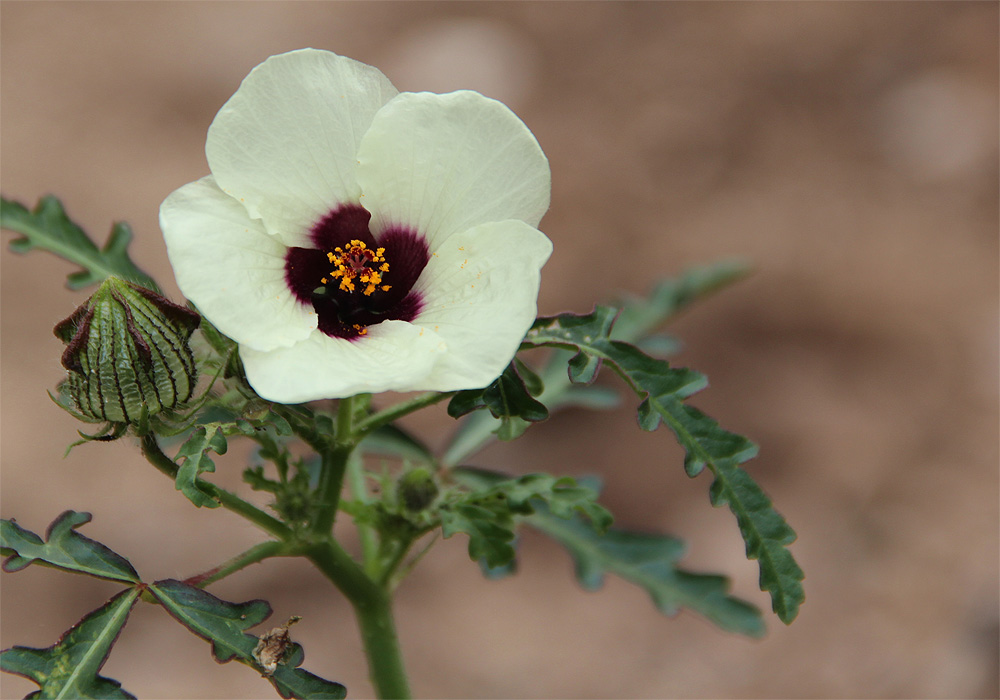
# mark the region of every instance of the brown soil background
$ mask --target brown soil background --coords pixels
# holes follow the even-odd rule
[[[133,256],[176,295],[156,220],[158,204],[171,190],[207,172],[202,149],[207,125],[249,69],[271,54],[305,46],[329,49],[378,66],[403,90],[472,88],[507,102],[535,132],[553,165],[553,206],[541,225],[556,245],[544,276],[539,311],[583,310],[622,291],[644,293],[660,276],[733,255],[753,262],[756,274],[686,314],[672,329],[686,344],[677,362],[706,372],[713,383],[694,403],[761,444],[761,456],[747,466],[800,534],[793,550],[806,572],[807,602],[790,628],[770,617],[769,635],[759,642],[727,636],[689,613],[669,619],[655,612],[643,591],[613,579],[597,594],[577,589],[567,556],[546,540],[524,537],[519,576],[487,583],[468,560],[461,536],[439,544],[398,591],[398,622],[416,694],[432,697],[997,697],[998,649],[998,5],[994,3],[451,3],[2,3],[2,190],[26,204],[53,191],[88,230],[103,237],[113,219],[129,220],[137,232]],[[126,443],[85,447],[61,457],[77,426],[44,393],[60,379],[60,346],[50,329],[86,297],[62,288],[68,266],[40,253],[21,258],[4,251],[2,264],[3,516],[39,532],[64,508],[95,513],[83,532],[127,555],[147,580],[193,575],[261,539],[255,530],[223,511],[195,510]],[[767,608],[730,513],[708,505],[708,476],[688,480],[670,435],[639,432],[630,406],[613,413],[559,415],[518,443],[489,449],[479,463],[496,468],[601,474],[606,483],[604,500],[625,527],[671,532],[689,541],[688,568],[730,573],[737,593]],[[139,606],[104,671],[143,698],[271,698],[270,686],[239,664],[215,665],[206,646],[151,606]],[[295,613],[306,617],[292,632],[307,651],[306,668],[345,683],[355,698],[371,694],[351,612],[318,574],[294,561],[270,561],[212,587],[228,600],[268,599],[277,624]],[[34,567],[2,578],[2,645],[48,646],[71,623],[115,593],[117,586]],[[239,488],[240,449],[219,464],[218,483]],[[440,411],[415,423],[430,435],[445,435],[450,421]],[[4,675],[3,698],[22,697],[35,685]]]

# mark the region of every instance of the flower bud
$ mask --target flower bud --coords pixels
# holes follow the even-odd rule
[[[428,469],[421,467],[408,471],[402,475],[397,483],[397,491],[399,499],[406,509],[413,512],[421,511],[430,505],[438,495],[438,488],[431,473]]]
[[[191,397],[198,375],[188,340],[200,321],[198,314],[136,284],[111,276],[104,281],[95,293],[70,316],[55,327],[54,333],[67,344],[61,363],[69,372],[64,390],[83,419],[134,424],[148,417],[183,404]]]

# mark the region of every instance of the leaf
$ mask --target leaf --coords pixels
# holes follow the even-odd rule
[[[655,430],[662,422],[667,424],[686,451],[685,470],[693,478],[707,465],[716,479],[709,490],[713,506],[728,505],[735,516],[746,545],[747,556],[759,562],[761,589],[770,593],[774,611],[786,625],[794,619],[805,596],[800,582],[805,577],[786,546],[795,540],[795,534],[752,478],[739,465],[757,455],[757,447],[746,438],[724,430],[698,410],[684,404],[682,400],[708,385],[704,375],[684,368],[672,368],[664,361],[649,357],[633,345],[612,339],[615,308],[598,307],[589,315],[566,314],[537,320],[523,342],[529,346],[555,346],[598,357],[613,368],[642,399],[638,411],[638,421],[644,430]]]
[[[606,531],[614,521],[611,513],[594,501],[598,495],[598,490],[579,483],[572,477],[557,477],[547,474],[530,474],[494,483],[486,492],[476,493],[474,497],[487,501],[502,496],[506,503],[506,507],[514,514],[530,514],[535,512],[540,506],[557,517],[570,518],[578,513],[587,516],[593,529],[600,533]],[[466,468],[461,471],[470,471]]]
[[[448,406],[448,414],[455,418],[484,407],[488,408],[491,414],[502,421],[497,434],[502,439],[512,439],[520,435],[526,427],[515,420],[534,422],[545,420],[548,416],[548,409],[531,395],[525,382],[519,374],[513,361],[494,382],[482,389],[461,391],[453,397]],[[541,389],[541,381],[533,372],[529,374],[528,384]]]
[[[112,275],[124,278],[154,291],[160,291],[155,282],[131,261],[127,249],[132,237],[131,229],[127,224],[120,222],[114,224],[109,237],[103,248],[99,249],[86,233],[67,216],[60,201],[51,195],[41,198],[33,211],[16,202],[0,198],[0,227],[23,235],[11,241],[11,251],[24,254],[34,249],[46,250],[84,269],[68,275],[68,288],[77,289],[98,283]]]
[[[228,446],[226,438],[217,423],[206,426],[199,426],[193,430],[190,437],[181,447],[174,460],[176,462],[183,458],[184,462],[179,467],[175,480],[175,487],[197,506],[214,508],[220,506],[219,502],[199,486],[199,475],[206,472],[215,472],[215,465],[207,452],[213,451],[220,455],[225,454]]]
[[[3,570],[10,572],[18,571],[37,561],[66,570],[112,580],[130,583],[140,583],[140,577],[128,561],[105,546],[78,533],[75,529],[91,520],[91,514],[66,510],[51,523],[46,532],[45,543],[35,534],[22,528],[11,520],[0,521],[0,546],[8,557],[3,564]]]
[[[481,571],[484,577],[490,580],[499,580],[515,574],[517,570],[517,559],[515,557],[505,564],[500,566],[491,566],[483,559],[477,560]],[[512,546],[516,549],[517,542],[515,537]]]
[[[221,664],[234,659],[257,670],[267,677],[284,698],[346,698],[346,689],[343,685],[323,679],[298,667],[304,657],[301,647],[291,643],[285,661],[278,664],[272,675],[268,675],[253,655],[259,641],[257,637],[244,631],[266,620],[272,614],[269,604],[260,599],[237,604],[224,601],[203,590],[176,580],[169,579],[153,583],[149,589],[170,614],[193,633],[211,643],[213,656]]]
[[[560,369],[558,376],[551,376],[546,371],[545,390],[538,398],[551,411],[564,408],[579,407],[594,410],[610,409],[618,406],[621,401],[616,391],[598,386],[570,385],[564,369]],[[479,411],[465,417],[451,438],[441,461],[443,465],[450,467],[461,463],[498,432],[503,422],[486,411]],[[565,358],[561,364],[565,367]],[[563,350],[556,353],[563,354]]]
[[[756,637],[762,636],[765,630],[760,610],[749,603],[728,595],[730,581],[722,576],[691,573],[676,567],[676,562],[684,553],[684,543],[672,537],[613,529],[601,536],[579,518],[559,519],[539,509],[537,513],[527,518],[526,523],[558,540],[569,550],[575,562],[577,579],[585,589],[595,590],[601,587],[605,573],[613,573],[645,589],[650,595],[657,608],[667,615],[674,615],[683,607],[698,613],[723,629]]]
[[[665,357],[677,349],[678,341],[666,336],[649,334],[693,302],[744,276],[749,268],[739,261],[727,261],[688,270],[679,277],[662,280],[647,298],[629,298],[624,301],[610,337],[615,340],[637,343],[643,350],[657,357]],[[540,375],[546,388],[540,395],[532,392],[551,412],[564,408],[610,409],[618,405],[617,393],[602,387],[571,384],[566,371],[567,361],[577,353],[558,349],[553,353]],[[467,416],[452,436],[441,462],[446,466],[453,466],[461,463],[495,436],[501,421],[481,412]],[[578,367],[575,379],[586,379],[586,367]],[[577,365],[585,363],[585,358],[576,359]]]
[[[560,517],[569,518],[579,513],[586,516],[592,528],[602,532],[610,526],[613,516],[595,501],[597,490],[579,484],[571,477],[556,477],[546,474],[531,474],[515,478],[507,478],[494,472],[464,467],[453,470],[453,476],[461,483],[473,489],[459,498],[443,504],[439,511],[443,534],[447,538],[460,531],[469,535],[469,557],[479,562],[484,571],[495,570],[498,574],[512,566],[515,557],[514,542],[514,517],[530,515],[540,507]]]
[[[65,633],[55,645],[44,649],[15,646],[0,653],[0,669],[6,672],[23,676],[38,684],[41,688],[27,697],[52,698],[117,698],[134,700],[134,696],[124,691],[118,681],[98,675],[107,658],[139,595],[139,588],[130,588],[118,594],[101,607],[89,614]]]
[[[469,537],[468,553],[471,559],[485,563],[487,568],[506,567],[515,558],[515,551],[512,545],[514,537],[510,515],[504,512],[474,504],[460,502],[454,505],[442,506],[439,511],[443,535],[446,539],[459,532],[465,532]]]
[[[535,502],[532,513],[524,517],[524,523],[557,540],[569,550],[574,559],[578,580],[585,589],[595,590],[602,585],[605,573],[613,573],[646,589],[659,609],[666,614],[675,614],[681,606],[702,615],[722,628],[752,636],[760,636],[765,629],[759,610],[751,604],[727,595],[729,585],[726,577],[691,573],[674,566],[684,551],[684,542],[668,536],[630,532],[618,529],[602,530],[573,512],[556,513],[541,502]],[[511,480],[503,474],[483,469],[461,468],[453,471],[459,482],[479,492]],[[592,477],[582,477],[576,480],[578,487],[588,489],[593,499],[600,493],[600,481]],[[499,578],[508,573],[499,569],[494,577]]]

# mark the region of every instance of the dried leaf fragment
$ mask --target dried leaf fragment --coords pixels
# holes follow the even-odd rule
[[[278,663],[282,662],[291,644],[291,637],[287,629],[302,618],[298,616],[292,616],[284,626],[274,628],[258,638],[258,642],[253,652],[253,657],[264,670],[265,675],[270,676],[276,671]]]

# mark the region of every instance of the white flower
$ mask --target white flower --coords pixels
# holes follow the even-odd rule
[[[549,205],[550,177],[547,160],[527,127],[504,105],[474,92],[398,93],[378,69],[325,51],[306,49],[272,57],[254,69],[217,115],[208,132],[206,153],[212,175],[175,190],[161,205],[160,222],[180,289],[217,328],[237,342],[250,384],[265,399],[286,403],[380,391],[453,390],[484,387],[504,370],[535,317],[540,271],[551,252],[551,241],[535,228]]]

